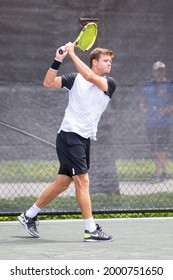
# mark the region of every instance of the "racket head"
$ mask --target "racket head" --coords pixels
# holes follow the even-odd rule
[[[93,22],[91,22],[84,26],[84,27],[75,41],[74,44],[77,47],[82,51],[84,51],[88,50],[92,47],[96,40],[98,31],[97,24]]]

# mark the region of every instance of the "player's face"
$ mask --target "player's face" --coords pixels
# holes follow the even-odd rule
[[[111,69],[112,62],[112,58],[108,55],[105,55],[101,54],[99,60],[97,61],[95,61],[95,66],[100,75],[104,75],[109,73]]]

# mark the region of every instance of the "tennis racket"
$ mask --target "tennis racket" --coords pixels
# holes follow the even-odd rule
[[[77,38],[74,42],[75,47],[76,47],[82,51],[84,51],[88,50],[92,47],[95,42],[97,37],[98,29],[96,23],[92,22],[91,22],[84,26],[84,27],[80,33]],[[63,54],[64,51],[61,48],[59,51],[60,54]]]

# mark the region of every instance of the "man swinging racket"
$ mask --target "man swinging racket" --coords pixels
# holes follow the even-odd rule
[[[35,237],[40,237],[36,225],[37,214],[49,203],[68,188],[71,182],[74,182],[77,201],[81,210],[85,226],[84,241],[112,241],[113,237],[104,233],[99,225],[95,224],[92,213],[91,201],[89,191],[89,179],[88,172],[90,161],[90,139],[96,140],[97,127],[101,116],[105,110],[116,88],[115,80],[108,75],[111,69],[112,60],[114,56],[113,52],[107,49],[99,48],[94,49],[90,54],[90,68],[75,54],[74,47],[74,43],[70,42],[57,50],[55,59],[50,68],[47,72],[44,81],[45,88],[66,88],[69,92],[69,101],[64,117],[57,135],[56,144],[56,149],[60,165],[59,171],[57,177],[54,182],[45,189],[32,207],[18,217],[20,222],[25,226],[29,234]],[[66,56],[69,56],[77,69],[77,73],[72,73],[61,76],[58,75],[58,71],[61,64]]]

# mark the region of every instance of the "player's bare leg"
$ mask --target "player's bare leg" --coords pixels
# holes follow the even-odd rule
[[[32,236],[37,238],[40,236],[36,225],[37,215],[41,209],[42,208],[52,201],[57,196],[68,188],[72,180],[71,178],[65,175],[58,175],[55,181],[51,184],[45,189],[37,200],[32,207],[25,212],[22,213],[18,218],[20,222],[26,229],[28,233]]]
[[[110,236],[104,233],[99,225],[95,225],[94,220],[93,222],[92,211],[91,202],[89,190],[89,179],[88,174],[81,174],[83,175],[78,175],[73,177],[74,183],[75,183],[76,197],[83,216],[85,223],[85,227],[87,221],[87,226],[92,227],[93,227],[93,230],[90,230],[86,229],[84,235],[84,241],[87,242],[95,242],[111,241],[113,240],[112,236]]]
[[[44,207],[57,197],[60,193],[64,192],[69,186],[72,181],[72,180],[69,176],[58,174],[56,180],[47,187],[42,193],[35,203],[37,207],[41,209],[42,208]]]
[[[88,219],[92,217],[91,201],[89,191],[89,180],[88,173],[87,173],[85,174],[84,174],[73,176],[73,180],[75,184],[76,198],[82,213],[82,215],[84,219]]]

